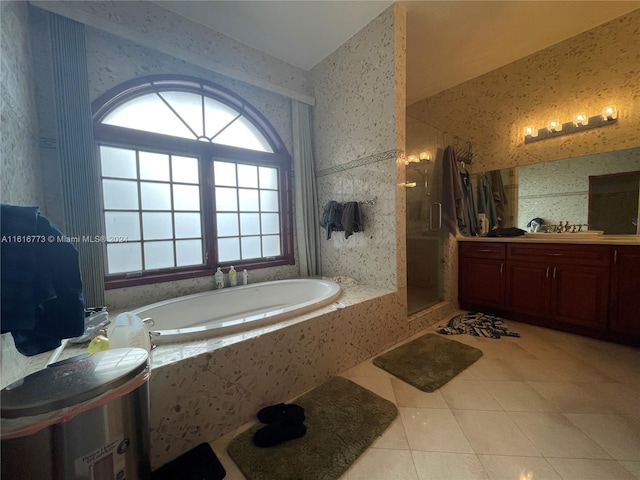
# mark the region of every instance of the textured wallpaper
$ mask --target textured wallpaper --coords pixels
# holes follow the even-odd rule
[[[38,140],[38,126],[31,55],[31,44],[29,36],[29,14],[27,2],[4,2],[0,3],[1,37],[0,68],[0,136],[1,140],[0,162],[0,202],[24,206],[38,205],[46,213],[43,203]],[[48,357],[46,354],[34,357],[25,357],[16,351],[11,334],[4,334],[0,337],[1,345],[1,388],[29,373],[43,367]]]
[[[466,137],[471,142],[477,157],[472,167],[474,171],[490,170],[517,165],[523,165],[633,147],[640,143],[640,66],[638,60],[638,46],[640,42],[640,9],[562,42],[414,104],[407,109],[410,115],[442,131],[449,132],[449,143],[455,134]],[[614,104],[619,108],[619,119],[616,125],[576,133],[525,145],[523,141],[524,128],[529,125],[542,129],[554,117],[565,123],[581,112],[591,116],[600,113],[605,106]]]
[[[404,223],[399,236],[396,222],[399,216],[404,221],[404,192],[397,189],[398,163],[404,152],[404,94],[397,91],[404,92],[404,11],[391,7],[311,70],[316,102],[313,113],[314,152],[320,209],[330,200],[367,202],[375,199],[375,204],[362,205],[365,231],[345,239],[342,232],[335,232],[331,239],[321,238],[323,275],[347,275],[365,283],[395,290],[397,283],[397,269],[398,239],[401,235],[404,246]],[[395,81],[398,74],[402,85],[398,88]]]

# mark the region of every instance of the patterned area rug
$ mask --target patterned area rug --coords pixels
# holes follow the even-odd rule
[[[467,313],[458,315],[452,318],[446,325],[438,327],[437,332],[445,335],[467,334],[475,336],[480,336],[499,339],[503,336],[520,337],[519,333],[509,331],[503,321],[498,317],[493,315],[476,312],[469,312]]]

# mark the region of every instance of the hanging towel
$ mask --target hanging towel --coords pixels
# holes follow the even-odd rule
[[[478,212],[471,182],[470,174],[465,170],[459,173],[463,191],[463,206],[461,216],[459,212],[459,217],[462,216],[462,223],[459,222],[459,229],[462,235],[469,236],[477,236],[480,232],[478,221]]]
[[[362,225],[360,211],[358,202],[348,202],[344,204],[342,216],[341,223],[344,229],[345,234],[345,238],[349,238],[354,232],[360,232],[364,230]]]
[[[444,152],[443,159],[443,183],[442,206],[442,223],[446,230],[455,235],[459,224],[464,221],[461,215],[463,209],[463,198],[464,196],[459,175],[458,176],[454,150],[451,146],[447,146]]]
[[[498,170],[494,170],[489,173],[491,182],[492,194],[495,206],[496,216],[496,224],[501,227],[505,225],[507,221],[506,214],[506,209],[505,207],[508,203],[508,199],[504,189],[501,172]]]
[[[1,247],[0,251],[1,325],[2,333],[11,332],[18,352],[30,356],[51,350],[59,346],[64,338],[76,337],[84,333],[84,303],[77,251],[71,243],[62,240],[67,237],[42,215],[37,207],[26,207],[2,205],[0,213]]]
[[[489,225],[489,231],[497,226],[497,218],[493,196],[491,182],[488,176],[484,173],[479,177],[478,194],[478,213],[486,215]]]
[[[319,224],[326,229],[326,238],[330,239],[333,231],[343,231],[344,229],[342,223],[343,205],[335,201],[330,201],[325,205]]]

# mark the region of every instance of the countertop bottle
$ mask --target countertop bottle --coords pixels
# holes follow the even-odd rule
[[[221,267],[218,267],[216,272],[215,275],[215,281],[216,289],[220,289],[224,288],[224,275],[222,271],[221,272]]]
[[[246,269],[244,269],[243,272],[243,285],[247,285],[248,283],[248,273]]]
[[[229,280],[229,284],[232,288],[233,287],[237,285],[237,273],[233,266],[232,265],[228,273]]]

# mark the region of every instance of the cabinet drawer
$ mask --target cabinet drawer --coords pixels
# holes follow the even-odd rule
[[[459,253],[460,257],[465,258],[494,259],[501,260],[505,258],[506,247],[505,249],[505,243],[482,242],[459,242]]]
[[[556,244],[540,244],[518,243],[511,243],[507,245],[507,260],[524,261],[543,263],[564,264],[572,264],[596,266],[608,266],[610,263],[610,248],[606,245],[593,245],[571,244],[562,245]]]

